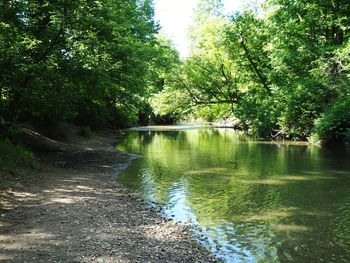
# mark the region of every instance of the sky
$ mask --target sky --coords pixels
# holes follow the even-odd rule
[[[162,29],[161,31],[164,35],[172,40],[176,49],[180,52],[180,56],[183,58],[187,57],[189,52],[189,42],[187,38],[187,34],[188,28],[192,23],[193,13],[193,9],[196,7],[198,0],[155,0],[155,18],[159,22]],[[241,10],[248,1],[249,0],[223,0],[224,5],[225,9],[225,14],[229,14],[235,11]]]

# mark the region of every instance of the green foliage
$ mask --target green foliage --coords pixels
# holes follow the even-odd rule
[[[315,144],[319,144],[321,141],[319,135],[316,133],[311,133],[311,135],[306,139],[310,142],[308,143]]]
[[[14,139],[18,134],[18,129],[11,123],[7,121],[2,117],[0,115],[0,138],[5,138]]]
[[[134,107],[132,107],[129,105],[118,105],[114,114],[113,118],[114,126],[120,127],[123,128],[127,128],[137,124],[138,118],[138,108]]]
[[[310,81],[300,81],[296,86],[289,90],[282,90],[278,93],[280,100],[276,100],[276,105],[281,106],[278,118],[278,124],[285,133],[294,138],[305,139],[309,136],[312,131],[314,124],[314,120],[320,116],[329,98],[328,93],[324,86],[320,82],[315,82],[308,80]]]
[[[159,124],[167,124],[176,122],[180,116],[185,116],[189,107],[185,108],[185,103],[188,102],[188,95],[180,91],[175,84],[181,63],[180,62],[179,55],[173,46],[173,44],[163,36],[159,35],[158,38],[159,42],[158,49],[161,54],[156,61],[154,70],[152,70],[153,74],[153,79],[148,87],[149,95],[147,96],[143,96],[142,105],[143,110],[139,114],[139,120],[140,124],[144,125],[148,122],[151,122]]]
[[[266,0],[264,12],[254,9],[235,14],[229,18],[222,15],[222,0],[200,0],[195,11],[194,22],[189,33],[192,44],[190,57],[181,62],[171,42],[158,34],[159,26],[155,23],[152,0],[53,1],[36,1],[13,0],[0,3],[0,114],[0,124],[8,138],[12,132],[9,123],[19,121],[29,122],[41,127],[55,127],[55,123],[65,121],[94,128],[109,126],[127,127],[138,123],[145,124],[151,121],[168,122],[191,116],[214,120],[228,117],[238,119],[242,129],[258,137],[306,139],[314,131],[324,140],[346,140],[349,134],[343,102],[350,95],[350,2],[346,0],[300,0],[296,1],[278,0]],[[319,120],[315,128],[315,119]]]
[[[88,0],[76,1],[11,1],[0,2],[0,76],[0,113],[10,121],[28,121],[42,127],[47,123],[63,121],[75,122],[80,125],[96,126],[100,127],[117,123],[122,120],[114,121],[113,117],[119,115],[117,106],[121,104],[138,108],[141,97],[149,95],[151,83],[162,78],[155,72],[164,67],[164,62],[173,56],[173,50],[156,39],[158,27],[153,18],[154,14],[152,1],[144,0],[130,0],[124,1],[112,0],[92,1]]]
[[[325,141],[326,143],[333,142],[343,142],[345,141],[350,142],[350,101],[349,97],[347,98],[336,102],[328,109],[325,112],[320,118],[316,120],[314,131],[318,135],[320,139]]]
[[[234,110],[235,116],[239,119],[241,124],[241,128],[248,133],[256,137],[261,138],[268,138],[272,136],[277,131],[278,127],[276,124],[276,120],[278,113],[273,103],[272,99],[264,99],[262,95],[257,94],[253,92],[247,92],[243,98],[242,97],[242,102],[238,105],[236,110]]]
[[[29,151],[23,146],[19,144],[13,144],[10,140],[6,139],[2,139],[0,142],[0,172],[9,173],[16,177],[23,176],[25,169],[30,168],[38,169],[39,163],[37,159],[34,154]]]
[[[93,133],[90,127],[88,126],[81,126],[79,132],[80,135],[84,137],[91,138],[93,135]]]
[[[220,1],[202,0],[199,4],[195,14],[195,24],[191,27],[192,55],[184,61],[182,66],[178,68],[177,79],[168,85],[169,87],[156,96],[156,104],[169,113],[180,107],[172,108],[169,103],[176,92],[181,91],[188,94],[181,99],[190,109],[186,114],[195,112],[197,116],[212,120],[223,118],[227,114],[239,119],[242,129],[258,137],[305,139],[310,137],[331,141],[347,140],[349,132],[348,114],[345,110],[350,92],[350,21],[348,17],[350,10],[350,4],[347,0],[331,1],[305,1],[268,0],[264,3],[265,11],[249,10],[235,14],[229,20],[220,13]],[[319,119],[315,127],[315,119]]]
[[[169,87],[165,87],[163,90],[153,95],[151,99],[150,98],[150,103],[153,109],[155,115],[163,116],[170,115],[177,119],[177,116],[185,115],[188,114],[188,110],[189,110],[188,106],[190,102],[188,97],[186,93],[181,92],[181,90],[175,90]]]
[[[213,122],[218,121],[225,120],[230,117],[232,113],[231,109],[227,108],[227,105],[223,104],[218,104],[214,105],[210,105],[208,106],[202,105],[195,107],[194,106],[193,112],[192,114],[195,119],[201,119],[208,122]]]

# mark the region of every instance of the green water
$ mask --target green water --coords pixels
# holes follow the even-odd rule
[[[196,237],[199,242],[210,249],[220,258],[228,262],[350,262],[350,156],[346,149],[321,149],[315,146],[295,145],[257,142],[230,130],[195,129],[178,131],[148,131],[132,132],[118,145],[118,149],[143,155],[143,157],[134,161],[128,169],[119,175],[117,181],[139,192],[150,203],[156,203],[162,210],[165,215],[179,221],[190,222],[197,226]]]

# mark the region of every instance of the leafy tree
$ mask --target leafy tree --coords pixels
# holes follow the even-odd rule
[[[306,138],[311,132],[315,119],[319,117],[325,109],[329,107],[343,91],[341,83],[347,82],[346,78],[342,73],[342,60],[335,59],[336,52],[348,39],[347,33],[349,22],[346,15],[350,10],[348,1],[267,1],[271,10],[267,20],[269,31],[277,37],[272,37],[269,44],[271,49],[270,58],[272,69],[271,78],[278,88],[277,93],[282,99],[281,115],[278,122],[286,134]]]
[[[348,72],[349,48],[349,20],[350,4],[346,1],[313,1],[299,0],[295,1],[271,0],[265,2],[265,12],[249,11],[233,15],[229,21],[220,14],[220,1],[207,1],[203,0],[199,4],[195,18],[195,24],[191,31],[192,43],[192,55],[184,62],[177,87],[186,91],[196,108],[204,107],[215,112],[213,104],[222,104],[222,109],[230,109],[233,115],[240,120],[242,128],[259,137],[286,137],[300,139],[305,139],[314,131],[315,120],[321,117],[322,122],[330,123],[335,116],[329,109],[335,106],[341,113],[343,99],[349,96],[349,76]],[[322,132],[322,137],[336,139],[333,135]],[[348,126],[345,116],[339,127]],[[213,115],[204,110],[205,114],[213,120]]]
[[[159,50],[159,42],[156,38],[159,26],[155,23],[152,0],[129,0],[125,1],[109,0],[93,1],[89,0],[69,1],[64,0],[50,1],[38,0],[36,1],[1,1],[0,28],[1,42],[0,46],[1,96],[0,102],[2,114],[8,120],[28,121],[44,125],[61,120],[74,121],[82,125],[91,125],[122,124],[115,121],[116,117],[121,110],[129,106],[137,108],[141,97],[147,92],[153,69],[158,66],[156,62],[163,55]]]
[[[320,118],[315,121],[315,126],[314,130],[320,139],[323,139],[326,143],[335,142],[343,142],[345,141],[350,142],[350,97],[347,97],[346,99],[338,101],[323,113]]]

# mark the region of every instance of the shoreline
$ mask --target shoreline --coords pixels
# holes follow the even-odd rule
[[[121,152],[113,149],[118,137],[110,132],[104,132],[89,139],[76,136],[74,144],[70,144],[62,151],[41,153],[40,158],[43,165],[37,176],[39,182],[18,188],[1,192],[0,225],[0,249],[3,251],[0,256],[0,261],[11,262],[163,262],[217,262],[213,255],[191,238],[188,226],[167,220],[151,208],[147,208],[138,195],[115,181],[117,174],[128,166],[137,155]]]

